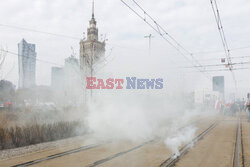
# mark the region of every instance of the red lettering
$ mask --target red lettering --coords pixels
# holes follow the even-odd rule
[[[96,77],[87,77],[86,80],[87,80],[87,84],[86,89],[96,89],[97,88],[95,84],[93,83],[96,82]]]
[[[115,79],[110,78],[106,80],[106,85],[107,83],[106,88],[107,89],[113,89],[114,87],[114,82],[113,84],[114,80]]]
[[[97,79],[98,83],[97,85],[97,89],[106,89],[106,88],[104,84],[103,79]]]
[[[116,86],[116,89],[123,89],[122,84],[124,83],[124,79],[115,79],[115,84],[118,83],[118,86]]]

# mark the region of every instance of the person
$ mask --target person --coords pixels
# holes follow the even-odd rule
[[[6,110],[9,111],[11,110],[12,104],[10,101],[7,101],[6,104]]]
[[[250,102],[249,99],[246,106],[247,110],[248,118],[248,122],[250,122]]]
[[[222,114],[224,114],[224,110],[225,106],[224,103],[221,103],[220,112]]]
[[[230,115],[232,116],[236,116],[236,114],[239,110],[239,107],[238,106],[234,101],[231,105],[229,111],[230,109]]]
[[[220,112],[221,106],[221,100],[217,99],[219,100],[216,100],[215,105],[215,110],[219,112]]]
[[[244,107],[245,101],[243,97],[242,101],[239,102],[241,112],[243,112],[245,108]]]
[[[244,109],[247,113],[247,110],[248,100],[246,100],[244,104]]]

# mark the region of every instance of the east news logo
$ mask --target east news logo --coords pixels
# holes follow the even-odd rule
[[[123,79],[111,78],[105,79],[107,80],[102,79],[98,79],[95,77],[87,77],[86,80],[87,80],[87,84],[86,89],[163,89],[163,80],[162,78],[152,79],[138,79],[135,77],[126,77],[126,80]],[[125,82],[126,81],[126,84]]]

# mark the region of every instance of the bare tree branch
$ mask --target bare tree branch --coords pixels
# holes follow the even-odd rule
[[[3,72],[2,68],[3,70],[3,66],[5,61],[6,56],[6,52],[4,52],[4,49],[1,45],[0,50],[0,79],[2,79]]]

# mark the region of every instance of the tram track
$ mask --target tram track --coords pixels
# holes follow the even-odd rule
[[[245,167],[245,163],[244,150],[243,136],[242,129],[242,124],[240,124],[241,134],[241,154],[242,158],[241,156],[242,160],[242,167]]]
[[[171,167],[175,166],[175,165],[191,148],[191,146],[195,144],[200,140],[212,130],[217,126],[219,122],[217,121],[216,121],[205,130],[203,131],[190,142],[183,146],[179,151],[179,155],[177,156],[176,154],[172,154],[172,156],[171,156],[163,162],[161,163],[159,167]]]
[[[120,152],[116,154],[110,156],[100,160],[98,160],[93,163],[89,165],[86,166],[89,167],[94,167],[104,163],[118,157],[133,151],[138,149],[148,144],[155,142],[158,142],[155,140],[151,140],[153,141],[149,141],[137,146],[122,152]]]
[[[241,121],[241,116],[238,117],[237,126],[236,132],[235,147],[233,157],[233,167],[241,167],[241,158],[242,142],[242,136]]]
[[[66,151],[51,155],[48,156],[43,158],[30,161],[11,166],[14,167],[24,167],[33,165],[47,161],[55,159],[61,157],[66,156],[71,154],[89,150],[92,149],[103,146],[106,144],[110,143],[112,142],[103,142],[105,143],[94,144],[81,147],[67,151]],[[131,152],[143,147],[149,144],[158,142],[160,141],[159,137],[158,139],[149,140],[141,144],[135,146],[124,151],[119,152],[105,158],[98,160],[93,163],[89,165],[86,166],[90,167],[94,167],[104,163],[113,159],[119,157],[123,155]],[[196,121],[194,121],[191,123],[181,127],[177,129],[180,130],[186,127],[191,126],[198,123],[199,122],[203,122],[200,120]]]
[[[237,128],[236,137],[236,141],[234,155],[234,160],[233,167],[245,167],[245,163],[244,150],[243,133],[242,122],[242,117],[241,112],[238,118]]]
[[[48,156],[40,159],[30,161],[23,163],[15,165],[11,166],[13,167],[24,167],[33,165],[39,163],[50,160],[54,159],[67,155],[79,152],[84,151],[98,147],[108,143],[109,142],[105,142],[105,143],[94,144],[81,147],[74,149],[73,149],[59,153],[51,155]]]
[[[229,166],[234,167],[245,167],[245,158],[246,158],[244,154],[244,143],[243,139],[244,135],[242,125],[242,121],[245,122],[242,119],[242,115],[239,115],[237,120],[234,121],[237,121],[235,130],[236,129],[234,137],[234,146],[232,150],[232,158],[231,162]],[[195,138],[189,143],[185,145],[179,150],[180,154],[177,156],[174,154],[172,154],[172,156],[166,159],[159,167],[172,167],[177,165],[178,166],[177,162],[183,159],[185,154],[187,154],[189,151],[191,147],[189,145],[193,144],[194,145],[195,144],[213,129],[217,126],[218,122],[212,125]],[[219,122],[224,122],[224,120],[223,120]],[[225,121],[228,122],[228,120]],[[183,162],[182,165],[184,165]]]
[[[241,155],[241,167],[245,167],[245,155],[244,157],[245,154],[244,149],[243,134],[242,121],[242,117],[243,117],[241,113],[240,118],[240,125],[239,123],[240,129],[240,137],[241,151],[240,149],[241,153],[240,151]]]

